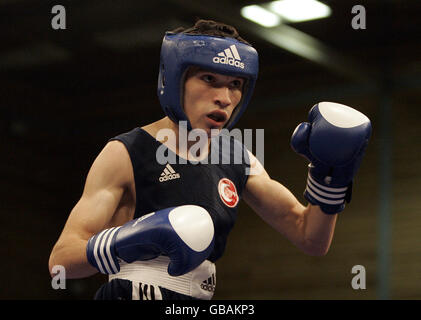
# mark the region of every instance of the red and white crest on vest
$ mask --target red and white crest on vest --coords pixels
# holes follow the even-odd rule
[[[234,207],[238,204],[239,200],[239,196],[238,196],[236,188],[233,182],[230,180],[226,178],[222,178],[219,182],[218,186],[218,190],[221,200],[229,207]]]

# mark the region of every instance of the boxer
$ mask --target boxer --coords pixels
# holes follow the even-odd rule
[[[131,300],[162,299],[211,299],[216,287],[216,272],[215,263],[224,253],[229,233],[235,224],[239,202],[242,198],[260,217],[305,253],[312,255],[325,255],[330,247],[338,213],[345,209],[345,202],[349,201],[354,177],[360,164],[371,133],[371,125],[368,118],[353,108],[335,103],[323,102],[317,104],[311,109],[308,122],[299,125],[291,137],[291,148],[310,161],[307,184],[304,194],[309,203],[305,206],[284,186],[270,177],[256,157],[240,143],[231,137],[221,134],[215,136],[211,131],[233,128],[249,104],[258,75],[258,53],[231,25],[200,19],[193,27],[166,32],[162,43],[157,93],[165,118],[114,137],[108,142],[95,160],[88,174],[82,196],[71,212],[60,236],[51,253],[49,263],[50,273],[54,265],[64,265],[69,278],[87,277],[99,272],[109,274],[109,281],[100,287],[95,296],[96,299],[127,299]],[[186,131],[200,130],[207,135],[205,153],[198,157],[223,158],[230,155],[238,148],[242,149],[243,161],[231,163],[192,163],[189,142],[186,150],[180,147],[180,141],[157,140],[161,130],[172,130],[178,139],[182,123]],[[156,159],[157,150],[163,146],[179,160],[187,160],[161,164]],[[246,174],[251,167],[255,169],[253,175]]]

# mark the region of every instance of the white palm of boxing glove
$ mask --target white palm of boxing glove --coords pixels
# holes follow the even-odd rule
[[[353,108],[341,104],[330,102],[321,102],[312,107],[309,113],[309,122],[299,124],[292,134],[291,143],[293,150],[310,161],[307,184],[304,195],[309,202],[315,205],[319,205],[324,213],[333,214],[343,211],[345,206],[345,201],[349,202],[351,198],[353,180],[360,165],[372,131],[371,123],[368,117]]]
[[[149,260],[161,255],[165,255],[169,257],[168,273],[172,276],[178,276],[186,273],[196,268],[209,256],[213,249],[214,243],[214,226],[211,216],[204,208],[194,205],[186,205],[177,207],[168,208],[145,215],[137,219],[132,220],[121,226],[104,230],[90,238],[87,245],[87,257],[90,264],[104,274],[114,274],[120,271],[119,258],[128,263],[139,260]]]

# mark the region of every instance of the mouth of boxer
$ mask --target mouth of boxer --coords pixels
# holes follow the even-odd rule
[[[215,110],[208,114],[207,113],[207,117],[216,122],[221,124],[225,122],[227,120],[228,116],[226,112],[221,110]]]

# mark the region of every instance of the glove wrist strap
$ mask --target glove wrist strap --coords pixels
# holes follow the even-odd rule
[[[119,273],[120,267],[114,248],[114,242],[116,234],[120,227],[113,227],[115,228],[106,229],[90,238],[87,245],[87,256],[89,263],[97,269],[104,274],[110,274]]]
[[[307,181],[307,185],[304,194],[305,198],[311,203],[315,205],[319,205],[322,211],[328,214],[334,214],[343,211],[345,204],[345,200],[347,196],[348,187],[328,187],[318,182],[313,178],[309,172]]]

